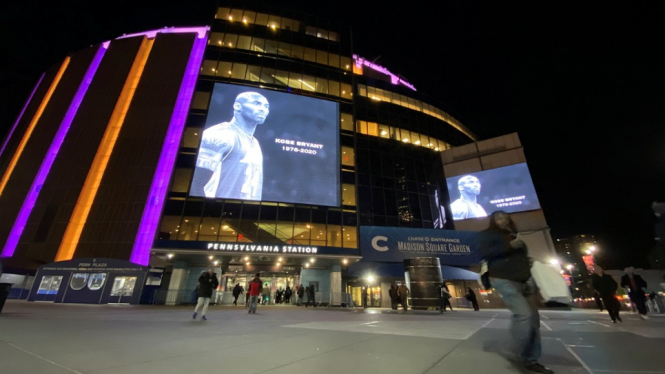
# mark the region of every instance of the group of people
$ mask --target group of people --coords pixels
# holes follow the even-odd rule
[[[393,310],[397,310],[400,304],[405,312],[408,308],[408,296],[410,291],[405,284],[400,284],[399,286],[394,282],[389,289],[389,296],[391,300],[391,307]],[[440,313],[444,313],[447,307],[452,311],[453,310],[451,302],[452,297],[453,297],[446,283],[442,282],[438,288],[438,292],[440,299]],[[476,294],[471,287],[468,287],[465,297],[472,305],[475,311],[479,310]],[[366,288],[363,291],[363,307],[367,307],[367,297]]]
[[[616,292],[619,286],[612,276],[604,272],[600,266],[596,265],[592,277],[592,285],[594,289],[598,294],[596,301],[599,305],[601,310],[606,309],[613,323],[622,322],[620,315],[621,305],[617,297]],[[621,279],[621,286],[627,290],[629,298],[636,308],[641,318],[645,320],[650,318],[647,315],[645,287],[648,285],[640,275],[634,273],[634,267],[627,267]]]

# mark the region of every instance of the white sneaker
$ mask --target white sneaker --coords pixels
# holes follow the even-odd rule
[[[647,320],[650,318],[646,315],[640,315],[640,318],[643,320]]]

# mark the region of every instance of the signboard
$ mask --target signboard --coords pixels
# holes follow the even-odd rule
[[[478,245],[478,232],[445,230],[385,227],[361,226],[360,231],[360,247],[363,260],[378,262],[401,262],[405,259],[419,257],[439,257],[442,265],[449,265],[466,266],[479,264],[482,260]]]
[[[241,243],[216,241],[212,242],[194,241],[179,241],[157,240],[154,246],[155,249],[171,249],[202,250],[208,252],[219,252],[220,254],[247,253],[283,255],[282,254],[309,255],[313,256],[320,255],[331,255],[350,256],[357,255],[357,249],[353,248],[345,248],[321,246],[314,246],[287,244],[261,243]]]
[[[589,273],[593,273],[595,264],[594,257],[591,255],[586,255],[582,256],[583,261]]]

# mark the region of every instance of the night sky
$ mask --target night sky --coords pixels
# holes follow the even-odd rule
[[[444,103],[444,108],[484,138],[519,132],[533,179],[554,238],[579,234],[595,234],[600,240],[600,262],[610,267],[649,266],[646,257],[653,246],[654,228],[651,201],[665,201],[665,6],[661,4],[604,8],[578,3],[551,3],[551,7],[538,2],[507,6],[497,2],[448,1],[422,10],[407,7],[425,2],[381,2],[335,1],[327,5],[320,2],[283,0],[279,5],[327,17],[353,27],[354,52],[378,63],[403,76],[419,90]],[[130,1],[96,2],[87,1],[3,2],[0,6],[0,69],[2,82],[0,116],[0,131],[6,134],[40,74],[68,53],[128,33],[169,26],[205,25],[212,21],[216,0],[180,2],[179,8],[165,1]]]

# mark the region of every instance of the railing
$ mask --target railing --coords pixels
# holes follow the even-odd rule
[[[150,304],[157,305],[195,305],[197,301],[197,298],[195,290],[155,290],[150,300]],[[221,293],[214,291],[211,298],[211,304],[218,304],[220,299]]]

